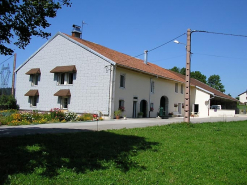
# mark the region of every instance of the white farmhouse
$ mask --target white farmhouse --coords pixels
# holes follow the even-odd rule
[[[246,104],[247,102],[247,91],[244,92],[238,95],[239,97],[239,101],[242,103]]]
[[[80,113],[97,113],[101,112],[107,117],[114,118],[114,110],[124,109],[123,115],[135,118],[141,111],[144,117],[156,117],[161,108],[166,116],[172,112],[177,115],[184,116],[184,100],[185,76],[160,67],[152,63],[135,58],[92,42],[87,41],[80,38],[80,30],[76,29],[72,31],[72,36],[65,34],[59,32],[47,42],[16,70],[16,98],[21,110],[31,110],[48,111],[52,108],[59,108],[73,112]],[[217,116],[214,110],[209,110],[210,105],[218,104],[222,105],[223,109],[227,109],[225,114],[234,115],[237,100],[218,91],[194,79],[191,79],[191,114],[202,117],[213,116]]]

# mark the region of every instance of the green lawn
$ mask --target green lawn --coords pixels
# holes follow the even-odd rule
[[[139,185],[148,184],[218,184],[247,184],[247,121],[239,122],[206,123],[192,125],[182,124],[175,124],[143,128],[114,130],[97,132],[86,132],[69,134],[43,135],[36,135],[0,138],[0,184],[93,184],[141,184]]]

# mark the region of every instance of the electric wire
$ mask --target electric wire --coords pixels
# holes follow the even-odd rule
[[[247,37],[247,35],[240,35],[234,34],[224,33],[214,32],[199,30],[194,30],[191,32],[201,32],[213,34],[218,34],[230,36],[234,36],[243,37]]]
[[[247,60],[247,58],[242,58],[232,57],[224,56],[216,55],[208,54],[198,53],[194,53],[192,54],[201,55],[210,56],[214,57],[225,58],[240,59],[241,60]]]
[[[4,63],[14,56],[13,54],[12,56],[11,56],[7,59],[0,63],[0,65]]]
[[[170,40],[169,41],[162,44],[156,47],[146,51],[150,52],[159,48],[171,42],[172,42],[178,38],[186,34],[187,33],[184,33]],[[131,57],[133,56],[130,56],[131,58],[121,61],[122,62],[128,61],[129,60],[133,58],[136,58],[142,55],[144,55],[144,53],[142,53],[138,55]]]

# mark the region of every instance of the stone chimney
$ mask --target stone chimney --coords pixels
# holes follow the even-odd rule
[[[81,30],[81,26],[75,25],[73,25],[72,36],[74,37],[81,38],[81,34],[82,34]]]

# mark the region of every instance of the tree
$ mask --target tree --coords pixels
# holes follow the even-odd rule
[[[14,51],[6,45],[10,44],[12,43],[11,39],[14,39],[14,33],[17,37],[15,40],[14,45],[18,46],[19,48],[24,49],[30,42],[32,36],[39,36],[47,39],[51,34],[41,29],[47,29],[50,25],[47,20],[47,18],[53,18],[57,15],[57,10],[62,8],[62,5],[71,6],[70,0],[2,0],[0,3],[0,28],[1,26],[0,33],[0,51],[1,55],[12,55]]]
[[[186,68],[184,67],[180,69],[180,73],[183,75],[186,75]]]
[[[194,71],[192,72],[191,73],[191,78],[193,78],[198,80],[206,84],[207,82],[206,78],[208,78],[199,71]]]
[[[207,84],[211,87],[215,88],[217,90],[221,91],[223,94],[225,91],[224,86],[221,82],[220,76],[218,75],[211,75],[208,79],[208,80]]]
[[[174,67],[169,70],[179,73],[180,73],[180,68],[179,68],[175,66]]]

